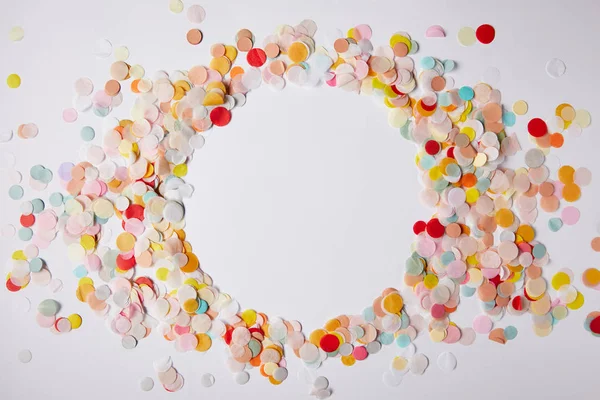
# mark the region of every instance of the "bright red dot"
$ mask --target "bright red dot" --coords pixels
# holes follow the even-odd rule
[[[247,54],[247,60],[248,64],[254,67],[260,67],[265,64],[267,58],[266,54],[264,50],[259,48],[252,48]]]
[[[231,112],[224,107],[215,107],[210,113],[210,118],[213,124],[217,126],[225,126],[229,123],[231,119]]]
[[[435,218],[430,220],[427,224],[427,228],[426,229],[429,236],[433,238],[440,238],[444,235],[445,231],[445,227],[441,224],[437,218]]]
[[[430,140],[425,143],[425,151],[430,155],[434,155],[438,154],[441,149],[440,143],[434,140]]]
[[[492,26],[488,24],[484,24],[480,26],[479,26],[476,31],[476,36],[479,41],[483,44],[490,44],[495,38],[495,28]]]
[[[453,158],[453,159],[455,158],[454,154],[455,150],[455,147],[449,147],[447,150],[447,155],[449,158]]]
[[[421,233],[422,232],[424,232],[427,226],[426,222],[422,221],[417,221],[413,226],[413,232],[417,235]]]
[[[534,118],[529,121],[528,126],[528,131],[532,136],[537,137],[542,137],[548,133],[548,128],[546,124],[542,119],[538,118]]]
[[[326,334],[321,338],[320,342],[320,346],[324,351],[329,353],[332,352],[336,351],[339,347],[340,343],[340,341],[338,337],[332,334]]]
[[[24,227],[30,227],[34,225],[35,221],[35,216],[32,214],[28,214],[30,215],[22,215],[20,218],[20,224]]]
[[[600,334],[600,317],[595,317],[590,323],[590,329],[593,333],[598,334]]]

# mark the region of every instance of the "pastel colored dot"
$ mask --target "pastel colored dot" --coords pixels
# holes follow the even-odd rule
[[[21,83],[21,78],[19,75],[15,74],[10,74],[7,78],[6,80],[8,87],[14,89],[20,87]]]
[[[9,189],[8,193],[10,198],[14,200],[18,200],[22,198],[24,194],[24,190],[22,186],[18,185],[14,185],[9,188]]]

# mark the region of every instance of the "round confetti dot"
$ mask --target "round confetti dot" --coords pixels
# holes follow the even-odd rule
[[[8,193],[10,198],[14,200],[18,200],[22,198],[24,194],[24,190],[22,186],[18,185],[14,185],[9,188],[9,189]]]
[[[469,46],[474,45],[477,40],[477,38],[476,33],[474,29],[470,27],[462,27],[458,32],[457,37],[458,41],[461,45],[466,47]]]
[[[202,6],[198,5],[191,5],[187,10],[186,15],[188,20],[192,23],[199,24],[205,20],[206,14],[205,10]]]
[[[547,134],[548,133],[548,129],[546,124],[542,119],[538,118],[534,118],[529,121],[528,126],[528,132],[529,132],[531,136],[539,138]]]
[[[494,27],[488,24],[483,24],[478,27],[476,31],[476,37],[479,42],[483,44],[490,44],[495,38],[495,31]]]
[[[128,335],[127,335],[122,338],[122,344],[123,348],[128,349],[132,349],[136,347],[137,345],[137,340],[134,336]]]
[[[26,350],[21,350],[18,354],[18,360],[22,363],[29,363],[32,359],[32,354],[30,350],[24,349]]]
[[[13,135],[13,131],[10,129],[1,129],[0,132],[0,143],[4,143],[9,141],[12,139]]]
[[[9,40],[14,41],[21,41],[24,37],[25,33],[23,28],[19,26],[15,26],[10,29],[9,34]]]
[[[15,74],[9,74],[6,80],[8,87],[14,89],[20,87],[21,83],[21,79],[19,75]]]
[[[67,318],[71,323],[71,324],[72,329],[78,329],[82,324],[82,318],[80,315],[76,314],[72,314]]]
[[[94,53],[96,57],[101,58],[108,58],[112,53],[112,44],[109,40],[105,39],[99,39],[95,42],[94,49]]]
[[[243,372],[238,372],[235,376],[235,382],[239,385],[244,385],[249,382],[250,376],[247,371],[241,371]]]
[[[427,368],[429,364],[429,360],[428,359],[425,355],[421,354],[415,354],[410,361],[410,366],[409,366],[411,373],[415,374],[416,375],[422,375],[425,371]]]
[[[449,352],[443,352],[438,356],[437,360],[437,364],[440,369],[445,373],[452,372],[456,368],[457,364],[457,360],[454,354]]]
[[[184,9],[184,5],[183,1],[179,0],[169,0],[169,10],[173,13],[177,14],[181,13]]]
[[[561,213],[561,218],[565,225],[574,225],[579,221],[580,217],[580,212],[576,207],[568,206],[563,209]]]
[[[198,29],[191,29],[187,32],[186,37],[187,41],[192,45],[197,45],[202,42],[203,36],[202,32]]]
[[[585,286],[589,288],[596,288],[599,284],[600,286],[600,270],[596,268],[589,268],[584,271],[582,275],[582,280]]]
[[[117,61],[126,61],[129,57],[130,53],[128,48],[125,46],[119,46],[114,49],[114,56]]]
[[[140,387],[141,390],[147,392],[152,390],[154,386],[154,381],[152,378],[148,377],[145,377],[141,379],[139,383]]]
[[[266,63],[267,57],[265,51],[259,48],[252,48],[247,54],[247,60],[248,64],[254,67],[260,67]]]
[[[487,316],[485,315],[478,315],[473,321],[473,328],[477,333],[482,334],[486,334],[490,332],[492,330],[493,324],[492,320]]]
[[[73,108],[70,108],[63,110],[62,117],[65,122],[70,123],[74,122],[77,120],[78,116],[78,111]]]
[[[81,139],[87,142],[92,141],[95,137],[95,131],[92,127],[88,126],[84,126],[80,132]]]
[[[215,379],[213,375],[209,373],[204,373],[206,374],[203,374],[200,380],[202,386],[207,388],[213,386],[215,382]]]
[[[231,112],[224,107],[215,107],[210,113],[210,118],[213,124],[217,126],[225,126],[230,123],[231,117]]]
[[[471,87],[465,86],[464,86],[459,89],[459,94],[460,98],[466,101],[472,100],[474,96],[474,91]]]
[[[329,382],[327,378],[323,376],[316,377],[313,383],[313,388],[317,390],[324,390],[328,388],[329,386]]]
[[[512,108],[514,113],[518,115],[524,115],[527,113],[528,109],[528,103],[523,100],[519,100],[514,103]]]
[[[551,77],[556,79],[557,78],[563,76],[566,71],[566,67],[565,63],[561,60],[556,58],[553,58],[546,63],[545,69],[547,74]]]
[[[516,338],[518,334],[518,331],[516,327],[512,326],[506,326],[508,327],[504,328],[504,335],[507,340],[512,340]]]

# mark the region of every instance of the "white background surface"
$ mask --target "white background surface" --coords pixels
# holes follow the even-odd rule
[[[17,167],[27,177],[30,166],[40,163],[56,172],[50,189],[58,190],[56,171],[62,161],[77,161],[80,127],[91,123],[100,130],[100,120],[88,113],[69,126],[61,121],[61,110],[70,106],[74,80],[88,75],[99,88],[108,76],[109,60],[98,60],[92,55],[95,39],[106,38],[131,50],[130,62],[142,64],[149,75],[160,69],[170,71],[208,63],[210,44],[231,41],[239,28],[250,28],[260,42],[281,23],[293,25],[308,17],[318,22],[317,44],[323,44],[325,31],[367,23],[374,29],[373,44],[384,44],[395,30],[408,31],[421,46],[416,60],[426,55],[456,60],[460,68],[453,74],[458,85],[476,83],[489,65],[502,71],[500,87],[506,106],[521,98],[529,102],[529,114],[514,126],[524,148],[530,147],[524,125],[534,115],[550,119],[557,104],[567,102],[590,111],[595,120],[580,138],[567,137],[565,146],[555,153],[563,163],[591,168],[595,181],[582,192],[582,222],[552,235],[545,228],[548,215],[540,212],[538,227],[553,260],[545,274],[570,266],[577,276],[575,285],[586,294],[586,305],[559,324],[548,338],[534,337],[529,316],[503,319],[501,326],[513,324],[519,328],[519,338],[503,347],[480,336],[472,347],[430,343],[428,338],[418,338],[417,347],[430,358],[430,367],[424,376],[407,376],[399,388],[384,387],[380,377],[397,351],[395,345],[349,369],[330,359],[320,371],[329,378],[337,399],[396,398],[549,398],[595,399],[600,343],[582,328],[584,315],[600,308],[600,293],[588,290],[581,284],[580,273],[600,260],[588,246],[600,217],[593,200],[600,192],[598,160],[598,42],[600,5],[594,1],[505,1],[474,4],[470,1],[260,1],[198,1],[207,10],[203,44],[192,48],[184,39],[191,26],[183,14],[170,14],[167,0],[54,1],[0,0],[0,78],[16,71],[24,81],[17,91],[0,84],[0,127],[16,129],[19,124],[35,121],[41,132],[35,140],[25,141],[18,138],[0,146],[18,156]],[[193,199],[187,202],[188,235],[204,267],[222,290],[235,296],[243,306],[302,322],[307,333],[339,313],[359,313],[386,286],[400,287],[404,260],[408,257],[414,219],[427,219],[432,213],[418,204],[413,146],[387,125],[386,112],[367,99],[325,87],[311,91],[290,87],[277,94],[264,87],[249,95],[246,107],[235,110],[231,125],[214,132],[192,163],[188,179],[197,189]],[[120,340],[74,296],[76,279],[59,240],[43,254],[54,276],[64,281],[64,290],[53,297],[63,303],[63,314],[80,313],[85,320],[81,329],[58,337],[34,324],[35,306],[51,294],[47,288],[28,287],[24,293],[12,294],[0,289],[0,399],[107,399],[270,398],[305,399],[309,388],[295,377],[301,363],[289,353],[290,379],[275,388],[254,369],[248,386],[236,386],[224,364],[223,346],[217,342],[208,354],[176,354],[171,344],[153,334],[132,351],[121,349]],[[170,354],[187,383],[181,392],[171,395],[159,387],[151,361]],[[493,45],[461,48],[455,39],[459,27],[491,23],[498,33]],[[9,199],[7,171],[0,171],[0,224],[18,224],[18,203]],[[434,363],[442,351],[453,351],[458,357],[458,370],[445,376]],[[556,56],[567,63],[567,74],[554,81],[544,73],[545,62]],[[468,326],[477,312],[476,299],[465,299],[457,323]],[[446,39],[424,39],[425,29],[432,24],[441,24],[448,34]],[[31,298],[33,310],[24,315],[11,307],[19,295]],[[8,29],[16,24],[25,27],[25,39],[17,44],[7,40]],[[20,244],[16,239],[0,241],[2,264]],[[150,393],[140,393],[138,381],[145,376],[152,376],[158,385]],[[32,349],[33,361],[26,365],[16,361],[19,349]],[[207,371],[217,378],[211,389],[202,388],[198,378]],[[26,187],[26,198],[48,198]],[[113,116],[126,117],[128,109],[121,106]]]

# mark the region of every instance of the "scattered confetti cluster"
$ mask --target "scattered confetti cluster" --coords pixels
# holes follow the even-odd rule
[[[171,392],[176,392],[182,389],[184,384],[183,376],[179,374],[173,366],[173,362],[170,356],[165,358],[154,361],[154,368],[157,375],[158,379],[166,391]],[[140,382],[140,386],[143,391],[150,391],[154,385],[153,379],[147,377]]]
[[[456,67],[454,61],[422,57],[418,73],[412,56],[419,46],[406,32],[396,32],[385,46],[374,47],[370,27],[362,24],[334,36],[326,48],[315,44],[316,23],[308,19],[295,26],[282,25],[259,46],[252,32],[244,28],[235,34],[234,44],[212,44],[209,66],[193,65],[188,71],[158,72],[150,79],[142,66],[127,64],[130,54],[126,46],[114,48],[106,39],[98,40],[95,53],[99,58],[116,57],[109,70],[110,78],[97,90],[88,77],[74,82],[75,100],[61,115],[66,123],[76,123],[79,112],[89,111],[104,119],[101,139],[90,125],[78,131],[86,144],[82,162],[64,162],[56,172],[64,191],[50,194],[47,205],[41,198],[22,203],[18,238],[31,244],[12,254],[11,270],[6,279],[6,288],[16,293],[32,283],[60,290],[62,282],[53,280],[49,268],[37,254],[61,236],[79,282],[74,294],[100,317],[105,318],[125,349],[132,349],[155,329],[180,352],[209,350],[217,338],[228,346],[227,364],[237,384],[244,385],[250,378],[249,367],[254,367],[275,386],[288,379],[285,345],[312,370],[331,357],[349,367],[379,352],[383,345],[396,344],[399,352],[383,376],[384,384],[398,386],[407,372],[421,376],[429,366],[428,357],[416,352],[415,339],[423,331],[435,342],[472,344],[478,333],[503,344],[518,337],[515,326],[497,327],[504,314],[530,314],[537,336],[549,335],[556,323],[583,305],[583,295],[572,286],[574,272],[562,268],[552,279],[553,298],[542,272],[550,258],[545,246],[536,240],[537,203],[546,213],[559,211],[560,199],[573,204],[591,180],[589,169],[561,166],[557,182],[549,179],[551,171],[545,164],[549,149],[563,146],[563,130],[575,136],[590,124],[590,114],[564,103],[556,108],[557,131],[552,134],[543,118],[530,119],[527,132],[538,147],[525,152],[526,167],[513,170],[502,167],[504,161],[522,149],[512,128],[518,115],[527,114],[527,102],[517,101],[509,112],[501,103],[501,92],[492,86],[500,79],[496,69],[485,74],[483,83],[455,88],[450,72]],[[244,106],[247,94],[263,85],[281,91],[288,83],[302,87],[328,86],[373,97],[387,108],[389,125],[417,147],[416,163],[423,186],[420,201],[436,210],[431,218],[414,223],[415,240],[405,266],[404,283],[413,290],[420,310],[409,316],[399,291],[388,287],[359,315],[339,315],[305,336],[300,322],[271,317],[251,309],[242,310],[235,299],[218,289],[205,271],[186,236],[184,199],[191,197],[195,189],[184,180],[194,152],[204,147],[206,131],[230,124],[233,110]],[[58,334],[81,327],[81,316],[57,317],[61,304],[49,298],[38,305],[37,323]],[[176,392],[185,384],[169,357],[153,363],[158,379],[167,391]],[[460,327],[450,319],[463,298],[476,297],[483,308],[470,327]],[[495,28],[486,24],[475,29],[463,28],[457,33],[461,45],[490,44],[495,40]],[[30,186],[43,191],[53,178],[53,172],[40,164],[30,169]],[[580,212],[570,205],[548,223],[551,230],[576,223]],[[127,88],[136,97],[128,120],[108,117],[122,102]],[[322,400],[332,394],[327,378],[320,377],[313,381],[311,394]],[[456,356],[446,351],[437,358],[438,367],[447,374],[457,368]],[[600,288],[600,271],[592,268],[583,273],[584,286]],[[199,24],[206,18],[202,6],[190,6],[186,14],[189,22]],[[586,329],[599,335],[600,316],[592,312],[585,322]],[[35,138],[38,126],[28,124],[18,127],[18,137]],[[203,41],[202,31],[191,28],[186,40],[195,46]],[[11,198],[18,201],[25,195],[19,181],[8,190]],[[426,37],[446,37],[442,26],[427,28]],[[181,0],[170,0],[169,9],[177,15],[185,9]],[[148,377],[140,381],[141,390],[151,391],[155,381]],[[213,375],[202,376],[203,387],[215,384]],[[546,68],[559,77],[562,69],[554,63]],[[8,85],[17,88],[21,80],[11,75]],[[11,139],[12,131],[0,135],[3,142]],[[2,230],[4,237],[15,233],[15,228]],[[20,361],[29,362],[31,355],[19,354]],[[21,39],[22,33],[11,31],[11,38]],[[243,57],[246,66],[236,64]]]
[[[474,44],[478,41],[482,44],[489,44],[493,42],[496,34],[495,29],[492,25],[484,24],[479,26],[476,30],[470,27],[462,27],[458,32],[457,37],[458,41],[461,45],[466,47]]]

